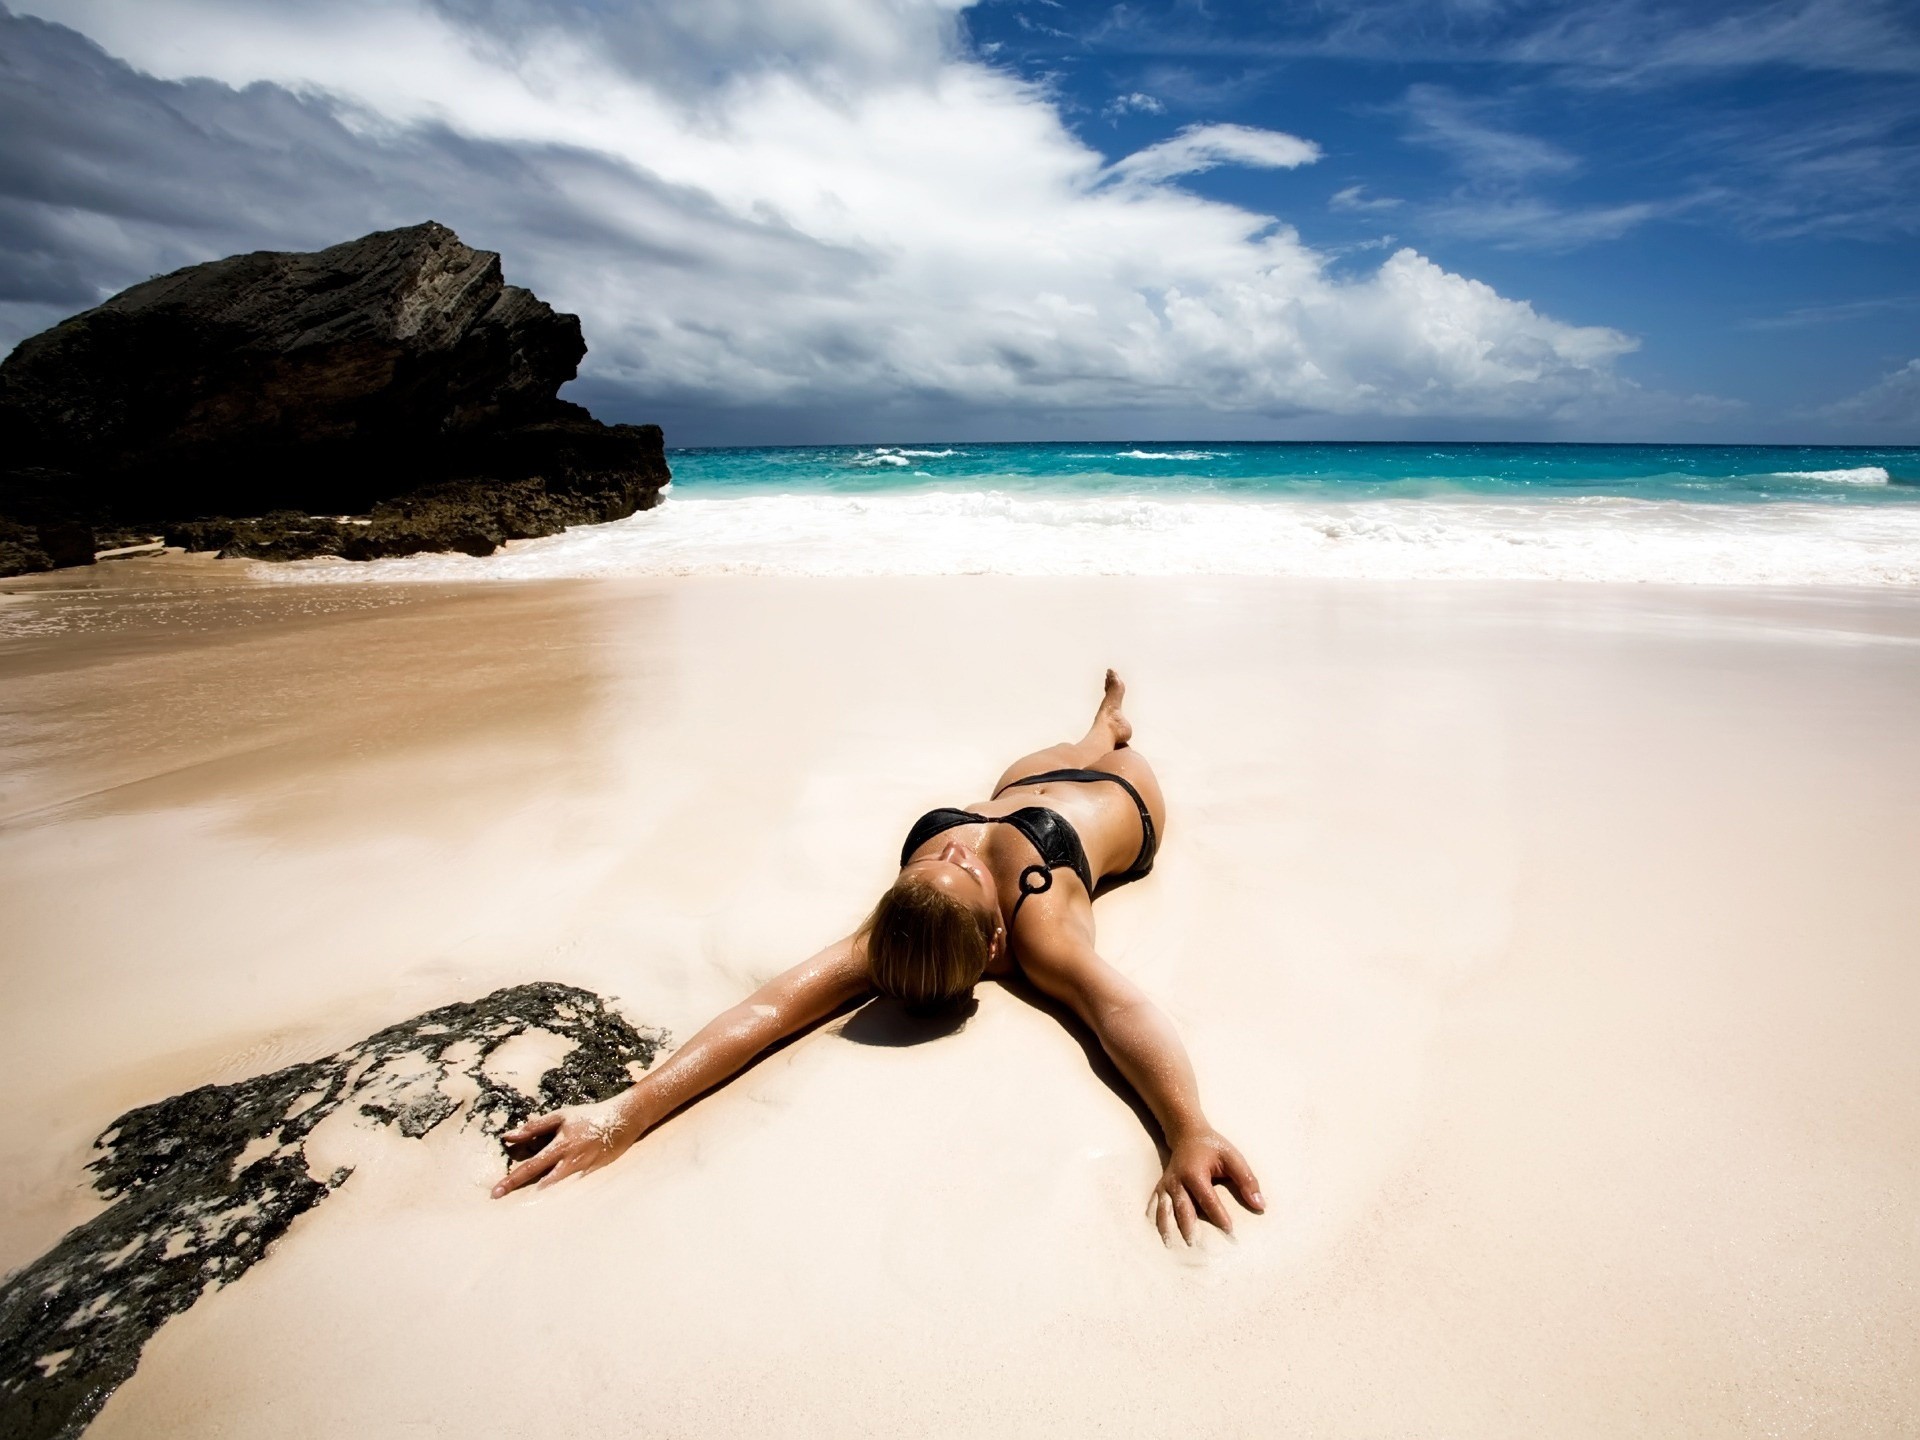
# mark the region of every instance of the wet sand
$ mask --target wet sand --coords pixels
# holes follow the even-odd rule
[[[1079,731],[1106,663],[1127,675],[1140,747],[1160,769],[1172,812],[1159,870],[1098,906],[1101,949],[1163,1000],[1193,1051],[1210,1114],[1259,1169],[1270,1211],[1191,1251],[1162,1249],[1144,1217],[1155,1145],[1055,1017],[992,985],[963,1030],[927,1041],[864,1013],[787,1047],[593,1177],[492,1203],[498,1151],[452,1122],[419,1139],[341,1124],[323,1158],[356,1174],[242,1277],[162,1328],[92,1436],[1119,1433],[1899,1435],[1920,1427],[1920,964],[1920,598],[1904,592],[1752,592],[1582,586],[1159,580],[697,580],[422,586],[256,584],[232,567],[125,561],[6,586],[0,601],[0,1087],[0,1267],[19,1267],[99,1207],[81,1172],[93,1137],[127,1106],[322,1055],[432,1006],[540,978],[612,995],[631,1021],[685,1035],[755,982],[849,928],[887,879],[903,827],[926,806],[975,800],[1012,755]]]

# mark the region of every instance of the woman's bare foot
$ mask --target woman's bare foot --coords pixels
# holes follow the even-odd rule
[[[1095,729],[1104,726],[1110,734],[1112,747],[1116,749],[1128,745],[1134,728],[1121,709],[1125,694],[1125,684],[1111,667],[1105,673],[1104,694],[1095,718]]]

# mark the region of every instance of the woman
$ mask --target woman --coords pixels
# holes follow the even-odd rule
[[[1019,975],[1074,1010],[1158,1120],[1169,1156],[1148,1208],[1164,1240],[1175,1226],[1189,1244],[1201,1216],[1230,1233],[1232,1216],[1214,1186],[1222,1182],[1253,1213],[1265,1208],[1257,1182],[1242,1156],[1205,1120],[1188,1056],[1168,1019],[1138,988],[1095,953],[1092,899],[1104,882],[1123,883],[1148,874],[1165,824],[1164,800],[1150,765],[1128,745],[1133,729],[1121,710],[1125,687],[1109,669],[1102,700],[1084,739],[1028,755],[1004,772],[990,799],[967,810],[937,809],[920,818],[906,837],[899,877],[856,932],[774,979],[709,1024],[637,1085],[608,1101],[551,1112],[506,1133],[509,1146],[543,1146],[512,1167],[492,1192],[496,1198],[535,1181],[544,1184],[607,1163],[677,1109],[737,1073],[771,1045],[878,991],[920,1009],[962,1001],[981,977]]]

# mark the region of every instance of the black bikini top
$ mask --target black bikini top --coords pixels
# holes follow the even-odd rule
[[[1023,868],[1018,879],[1020,893],[1008,922],[1011,926],[1027,896],[1046,892],[1052,885],[1052,869],[1067,866],[1078,876],[1091,897],[1094,887],[1089,863],[1082,844],[1073,826],[1057,812],[1041,806],[1028,806],[1004,816],[987,816],[951,807],[928,811],[910,828],[901,853],[901,866],[931,838],[952,828],[975,823],[1003,823],[1015,826],[1039,854],[1042,863]]]

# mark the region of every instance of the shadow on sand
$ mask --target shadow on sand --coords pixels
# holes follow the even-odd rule
[[[959,1034],[978,1012],[978,1000],[970,995],[964,1001],[935,1012],[918,1012],[897,1001],[882,997],[860,1004],[837,1032],[844,1038],[863,1045],[893,1048],[910,1046]],[[1170,1153],[1156,1118],[1108,1056],[1095,1033],[1067,1006],[1016,974],[997,980],[1011,995],[1057,1022],[1079,1045],[1094,1076],[1132,1110],[1145,1132],[1154,1140],[1163,1165]]]
[[[977,1012],[978,1000],[969,995],[964,1001],[933,1011],[917,1011],[898,1001],[883,996],[874,999],[859,1007],[839,1030],[841,1037],[859,1044],[892,1048],[911,1046],[956,1034],[964,1028]]]

